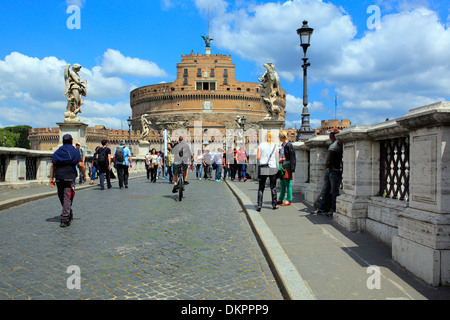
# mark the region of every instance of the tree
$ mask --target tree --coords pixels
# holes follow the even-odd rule
[[[13,137],[14,145],[7,145],[10,147],[16,147],[20,148],[31,149],[30,142],[28,138],[29,133],[29,129],[33,128],[32,127],[27,125],[20,125],[12,127],[7,127],[3,128],[3,131],[6,132],[12,133],[14,138]],[[8,134],[7,136],[7,144],[10,144],[10,141],[8,139]],[[2,134],[2,138],[3,140],[3,136]]]
[[[8,130],[2,129],[0,129],[0,147],[15,147],[16,144],[20,137],[20,134],[18,133],[14,133]]]

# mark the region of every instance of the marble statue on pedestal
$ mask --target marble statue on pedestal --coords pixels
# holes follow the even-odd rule
[[[147,138],[149,134],[151,122],[145,117],[149,115],[148,114],[144,114],[141,116],[141,120],[142,132],[140,138],[141,140],[145,140],[145,138]]]
[[[261,89],[261,98],[268,112],[264,120],[278,120],[281,112],[281,107],[274,105],[275,100],[279,97],[281,97],[280,88],[280,79],[278,75],[275,71],[275,66],[271,63],[265,63],[263,66],[267,69],[263,76],[258,79],[262,84],[260,85]]]
[[[73,64],[72,70],[70,70],[70,64],[67,64],[64,71],[65,89],[63,97],[67,97],[67,105],[65,114],[65,118],[64,122],[82,122],[77,116],[78,113],[81,113],[81,106],[83,105],[83,101],[82,97],[87,95],[87,80],[82,81],[78,73],[82,69],[81,65],[77,64]]]

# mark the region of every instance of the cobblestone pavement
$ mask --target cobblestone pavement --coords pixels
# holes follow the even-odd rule
[[[179,202],[171,191],[171,185],[164,179],[151,184],[146,178],[131,180],[129,189],[119,189],[115,183],[112,189],[102,191],[97,187],[76,192],[73,208],[74,220],[69,228],[59,228],[59,217],[61,206],[56,196],[0,211],[0,300],[16,299],[152,299],[265,300],[279,300],[283,299],[265,258],[252,232],[245,215],[234,196],[224,183],[191,179],[185,193],[186,198]],[[76,283],[77,269],[68,270],[69,265],[79,267],[80,288],[68,289]]]

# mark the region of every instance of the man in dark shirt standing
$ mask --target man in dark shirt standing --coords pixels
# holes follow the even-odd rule
[[[69,226],[73,217],[73,213],[71,208],[75,193],[75,181],[77,177],[77,164],[83,176],[83,182],[86,182],[86,174],[84,165],[79,151],[72,145],[73,141],[72,136],[68,134],[63,136],[63,145],[55,151],[52,157],[52,162],[50,172],[50,186],[54,188],[56,184],[58,192],[58,196],[62,206],[62,209],[60,221],[60,227],[65,227]]]
[[[327,203],[331,202],[331,206],[330,210],[325,214],[328,216],[332,216],[335,211],[336,213],[336,198],[339,194],[339,185],[342,174],[341,164],[342,160],[343,153],[342,148],[342,143],[340,140],[336,139],[335,134],[339,133],[339,129],[335,128],[328,131],[331,144],[328,149],[326,164],[326,173],[324,179],[324,184],[321,196],[322,196],[319,206],[314,213],[317,214],[324,213],[327,209]]]

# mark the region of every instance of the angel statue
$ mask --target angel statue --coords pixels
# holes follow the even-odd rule
[[[74,64],[70,72],[70,64],[67,64],[64,71],[65,89],[63,97],[67,97],[67,105],[65,115],[65,122],[80,122],[76,115],[81,112],[81,106],[83,105],[83,101],[82,96],[86,96],[87,92],[87,80],[82,81],[78,73],[82,67],[78,64]]]
[[[261,98],[268,112],[264,120],[277,120],[282,109],[278,106],[274,105],[276,99],[281,96],[280,89],[280,79],[278,75],[275,71],[275,66],[271,63],[265,63],[263,66],[267,69],[263,76],[258,79],[262,83],[261,88]]]
[[[147,114],[143,114],[141,117],[141,122],[142,132],[140,138],[141,140],[145,140],[145,138],[147,138],[149,134],[151,122],[145,117],[149,115]]]
[[[206,47],[209,48],[210,46],[210,42],[215,39],[208,38],[210,37],[209,36],[205,37],[203,35],[202,37],[204,40]]]

